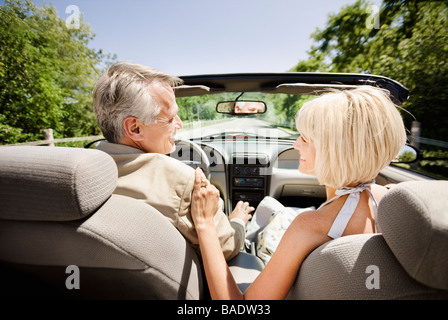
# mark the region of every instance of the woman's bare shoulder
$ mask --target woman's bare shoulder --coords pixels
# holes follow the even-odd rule
[[[298,215],[294,220],[292,226],[298,231],[306,231],[313,234],[322,235],[326,235],[332,223],[332,219],[331,212],[325,207],[315,210],[311,210],[305,211]]]
[[[377,202],[379,202],[382,198],[385,195],[392,185],[388,185],[389,187],[382,186],[377,184],[373,184],[371,187],[371,191],[373,195]]]

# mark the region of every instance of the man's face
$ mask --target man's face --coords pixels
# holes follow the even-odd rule
[[[141,143],[141,145],[146,152],[153,153],[169,154],[175,150],[175,141],[174,137],[177,129],[182,129],[182,122],[178,115],[178,106],[176,102],[173,89],[167,85],[155,85],[150,87],[151,94],[156,101],[161,107],[161,110],[159,114],[156,118],[156,123],[147,125],[146,124],[143,133],[144,139]]]

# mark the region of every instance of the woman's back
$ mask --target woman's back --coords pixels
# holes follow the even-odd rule
[[[378,232],[375,223],[375,213],[377,205],[387,190],[386,188],[375,184],[369,186],[357,191],[338,196],[334,190],[327,188],[327,192],[329,196],[330,200],[322,204],[320,208],[316,210],[316,214],[320,216],[324,225],[328,227],[327,234],[330,239],[353,234],[368,233],[373,233]]]

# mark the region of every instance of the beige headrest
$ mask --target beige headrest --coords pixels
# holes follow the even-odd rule
[[[13,146],[11,147],[2,147],[0,151],[0,219],[21,220],[63,221],[80,219],[94,211],[106,201],[115,189],[117,178],[117,166],[111,157],[102,151],[91,149],[56,147],[24,146]]]
[[[400,263],[412,278],[430,287],[448,290],[448,181],[416,181],[401,183],[391,189],[380,202],[377,221],[381,231],[388,245]]]

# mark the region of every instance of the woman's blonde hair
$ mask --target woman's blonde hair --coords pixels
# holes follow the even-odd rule
[[[161,106],[152,98],[150,90],[148,90],[150,86],[164,84],[174,87],[182,83],[181,79],[146,66],[125,62],[117,62],[108,69],[106,71],[98,81],[95,87],[93,97],[93,107],[100,129],[107,140],[116,144],[124,134],[123,122],[126,117],[133,116],[147,124],[155,123],[157,115],[161,112]]]
[[[387,91],[369,86],[364,86],[357,89],[330,92],[305,103],[298,112],[296,120],[297,129],[304,137],[313,141],[316,149],[315,172],[317,178],[321,184],[337,188],[368,182],[376,178],[380,170],[386,167],[398,154],[406,142],[406,133],[402,118],[396,107],[390,99]]]

